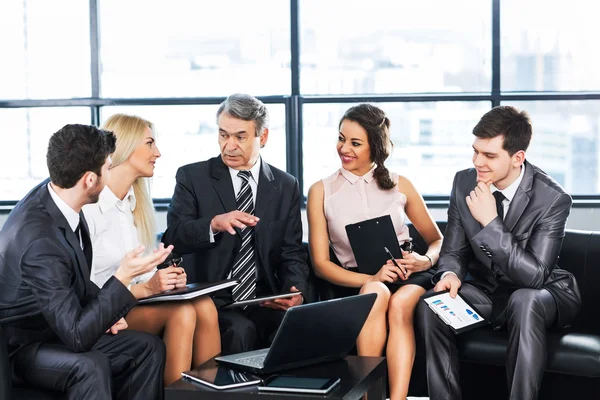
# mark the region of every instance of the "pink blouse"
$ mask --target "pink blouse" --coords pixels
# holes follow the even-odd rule
[[[328,224],[329,240],[335,254],[343,267],[348,268],[357,266],[345,229],[346,225],[389,214],[391,218],[400,244],[410,240],[408,227],[406,225],[406,217],[404,209],[407,201],[405,194],[398,191],[397,187],[390,190],[381,190],[373,176],[374,168],[363,176],[357,176],[346,170],[341,168],[332,175],[322,180],[324,187],[324,211]],[[391,172],[392,179],[397,182],[399,177]]]

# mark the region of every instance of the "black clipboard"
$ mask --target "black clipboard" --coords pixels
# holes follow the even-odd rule
[[[384,249],[387,248],[391,252],[395,259],[403,259],[401,250],[395,230],[390,215],[385,215],[379,217],[352,224],[346,225],[345,229],[356,261],[359,272],[371,275],[375,275],[390,258]]]
[[[436,292],[425,295],[422,298],[428,305],[431,310],[450,327],[455,334],[459,334],[479,327],[489,325],[489,321],[483,317],[477,308],[469,301],[461,295],[459,290],[455,300],[449,297],[449,289],[444,291]]]

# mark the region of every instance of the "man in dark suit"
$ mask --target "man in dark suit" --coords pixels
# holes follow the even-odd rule
[[[520,400],[536,399],[545,367],[548,329],[555,326],[562,327],[570,324],[580,309],[581,299],[574,276],[556,266],[572,201],[559,184],[535,166],[525,161],[525,154],[532,136],[531,122],[526,112],[507,106],[499,106],[486,113],[474,128],[473,159],[474,168],[458,172],[454,181],[448,213],[448,223],[438,264],[439,268],[433,279],[436,285],[433,291],[449,290],[453,298],[458,292],[472,303],[491,324],[494,329],[508,328],[509,339],[506,363],[508,385],[511,399]],[[454,334],[428,307],[423,301],[417,307],[417,320],[425,340],[430,400],[461,398],[459,379],[459,358]]]
[[[164,344],[160,338],[149,334],[122,330],[128,327],[123,317],[137,302],[127,287],[133,277],[151,270],[166,258],[172,248],[160,248],[153,256],[137,257],[143,249],[139,248],[126,255],[114,276],[100,290],[90,279],[92,252],[88,229],[81,209],[83,205],[97,201],[110,167],[110,155],[115,149],[115,136],[91,126],[67,125],[50,137],[47,156],[50,178],[36,187],[15,206],[0,232],[0,321],[3,325],[15,377],[37,387],[66,392],[68,399],[161,399],[163,395]]]
[[[228,97],[220,106],[217,113],[218,134],[221,156],[181,167],[176,174],[176,185],[167,216],[168,227],[163,237],[164,244],[174,244],[178,252],[195,254],[195,264],[187,266],[189,275],[202,282],[210,282],[228,278],[238,279],[241,283],[229,293],[214,298],[217,308],[232,300],[241,300],[263,295],[292,291],[306,291],[308,272],[305,253],[302,247],[302,227],[300,213],[300,198],[297,180],[290,175],[264,162],[258,153],[268,140],[268,112],[264,104],[250,95],[235,94]],[[223,354],[235,353],[267,346],[280,323],[285,310],[304,301],[302,295],[266,302],[260,305],[219,311]]]

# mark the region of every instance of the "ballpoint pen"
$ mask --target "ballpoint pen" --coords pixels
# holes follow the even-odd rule
[[[396,261],[394,257],[387,247],[384,247],[384,249],[387,254],[394,265],[399,268],[404,275],[405,279],[406,278],[407,272],[407,270],[402,268]]]

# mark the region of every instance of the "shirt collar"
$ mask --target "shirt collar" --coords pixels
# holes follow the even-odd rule
[[[100,194],[98,203],[100,211],[104,214],[113,207],[115,207],[124,212],[124,206],[128,203],[131,211],[134,211],[136,204],[136,200],[134,192],[133,186],[130,187],[128,191],[123,200],[120,200],[111,190],[107,184]]]
[[[500,191],[506,198],[509,202],[513,199],[520,184],[523,178],[525,169],[525,162],[521,167],[520,176],[510,185],[502,190],[498,189],[494,184],[490,185],[490,189],[493,194],[496,191]]]
[[[352,184],[354,184],[361,179],[365,179],[363,180],[367,183],[370,183],[374,178],[374,171],[377,167],[377,165],[374,165],[372,169],[362,176],[358,176],[347,170],[342,167],[343,168],[340,168],[339,172],[346,180]]]
[[[53,189],[50,182],[47,187],[51,197],[59,209],[66,219],[72,231],[76,230],[79,224],[80,218],[79,214],[68,205]]]
[[[259,156],[254,164],[249,171],[251,172],[252,178],[256,183],[257,185],[261,168],[261,163],[262,161],[260,156]],[[240,170],[236,170],[230,167],[228,167],[232,180],[232,181],[236,178],[238,177],[238,172],[239,174]]]

